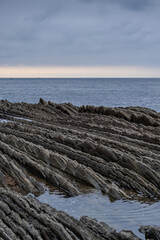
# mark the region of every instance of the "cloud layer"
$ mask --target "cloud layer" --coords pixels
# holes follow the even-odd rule
[[[160,7],[160,0],[33,0],[0,0],[0,65],[31,65],[36,66],[40,65],[53,66],[94,66],[121,65],[144,66],[160,66],[160,56],[159,52],[160,46],[160,17],[159,13]]]

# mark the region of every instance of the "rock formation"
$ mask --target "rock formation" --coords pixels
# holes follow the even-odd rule
[[[138,239],[130,232],[125,232],[117,233],[109,228],[98,223],[91,219],[82,217],[80,221],[75,220],[67,215],[65,215],[70,221],[83,226],[76,231],[71,228],[73,224],[64,227],[65,217],[63,222],[55,217],[65,213],[59,213],[55,210],[49,210],[55,214],[46,217],[44,211],[48,211],[49,207],[41,204],[33,198],[25,198],[14,192],[18,192],[24,195],[32,193],[36,196],[44,192],[44,186],[38,179],[43,179],[50,184],[63,191],[69,196],[75,196],[81,194],[82,189],[81,185],[101,190],[104,194],[108,195],[111,200],[136,198],[140,199],[145,198],[156,200],[160,200],[160,114],[152,110],[138,107],[118,108],[111,108],[87,106],[77,107],[70,104],[57,104],[40,99],[39,104],[15,103],[11,103],[5,100],[0,101],[0,163],[1,209],[0,237],[3,239],[21,239],[21,234],[24,235],[23,231],[27,231],[28,237],[22,239]],[[33,238],[33,234],[29,233],[27,225],[30,221],[26,215],[31,209],[34,201],[35,203],[33,210],[34,214],[31,218],[33,232],[37,238]],[[20,202],[24,202],[26,208],[20,215],[19,210],[13,212],[15,225],[8,224],[12,217],[12,210],[19,207]],[[21,226],[17,227],[21,217],[25,222]],[[102,235],[96,238],[96,233],[101,231],[102,226]],[[46,227],[44,223],[45,216],[48,221]],[[93,236],[87,235],[89,230]],[[6,204],[4,199],[10,199]],[[53,235],[47,235],[48,230]],[[2,232],[2,228],[7,230]],[[85,225],[87,230],[83,229]]]

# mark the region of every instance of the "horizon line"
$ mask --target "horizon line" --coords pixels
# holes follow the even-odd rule
[[[160,79],[160,77],[152,77],[148,76],[150,77],[0,77],[0,79],[11,79],[9,80],[16,79]]]
[[[24,66],[20,65],[22,66],[0,66],[0,78],[160,78],[160,67],[130,66]]]

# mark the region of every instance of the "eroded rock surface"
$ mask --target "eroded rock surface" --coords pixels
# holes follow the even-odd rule
[[[160,142],[160,114],[148,109],[136,107],[126,108],[107,108],[101,107],[83,106],[79,108],[69,104],[57,104],[40,99],[39,104],[13,103],[6,101],[0,101],[0,110],[1,118],[10,120],[8,122],[0,122],[0,159],[1,157],[0,166],[1,172],[0,177],[2,185],[7,187],[7,179],[12,178],[14,183],[18,185],[26,192],[39,193],[43,192],[43,187],[34,179],[30,175],[30,173],[37,175],[59,188],[63,189],[69,196],[79,195],[78,181],[82,181],[87,185],[99,189],[113,199],[128,198],[128,190],[135,194],[140,194],[146,197],[160,198],[160,152],[159,148]],[[22,118],[31,119],[34,121],[28,121],[24,119],[17,119],[17,117]]]
[[[41,203],[34,198],[30,197],[25,198],[16,193],[9,191],[4,190],[0,188],[0,237],[3,239],[10,239],[14,240],[21,239],[31,239],[40,240],[44,239],[49,240],[53,239],[70,240],[112,240],[116,239],[123,240],[129,239],[138,240],[138,238],[130,231],[124,231],[117,233],[114,229],[110,228],[107,224],[99,223],[95,220],[88,217],[82,217],[79,221],[63,212],[58,211],[45,204]]]
[[[160,228],[152,226],[143,226],[140,228],[140,232],[144,234],[145,234],[145,238],[149,240],[159,240],[160,238]]]
[[[43,179],[50,184],[64,191],[69,196],[75,196],[81,194],[81,185],[101,190],[103,193],[108,195],[111,200],[133,198],[146,198],[160,200],[160,114],[152,110],[138,107],[122,108],[111,108],[87,106],[77,107],[70,104],[57,104],[40,99],[39,104],[15,103],[11,103],[7,101],[0,101],[0,185],[5,189],[1,196],[6,194],[15,195],[10,191],[20,192],[24,194],[31,193],[38,195],[44,192],[44,186],[37,178]],[[80,222],[86,225],[93,233],[97,226],[93,224],[91,219],[82,218]],[[114,237],[104,239],[133,239],[130,232],[125,232],[121,231],[119,238]],[[64,235],[68,233],[71,238],[64,239],[95,239],[93,238],[81,238],[69,229]],[[53,239],[61,239],[56,233]],[[36,201],[34,200],[27,200],[21,197],[22,201]],[[13,227],[8,226],[11,232]],[[0,227],[0,236],[2,235]],[[100,231],[100,226],[97,222]]]

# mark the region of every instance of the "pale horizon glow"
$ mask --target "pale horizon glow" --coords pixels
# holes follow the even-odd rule
[[[160,78],[160,68],[153,67],[123,66],[105,66],[101,67],[97,66],[92,66],[88,67],[84,66],[75,67],[69,66],[35,66],[37,67],[29,66],[0,66],[0,78]]]

